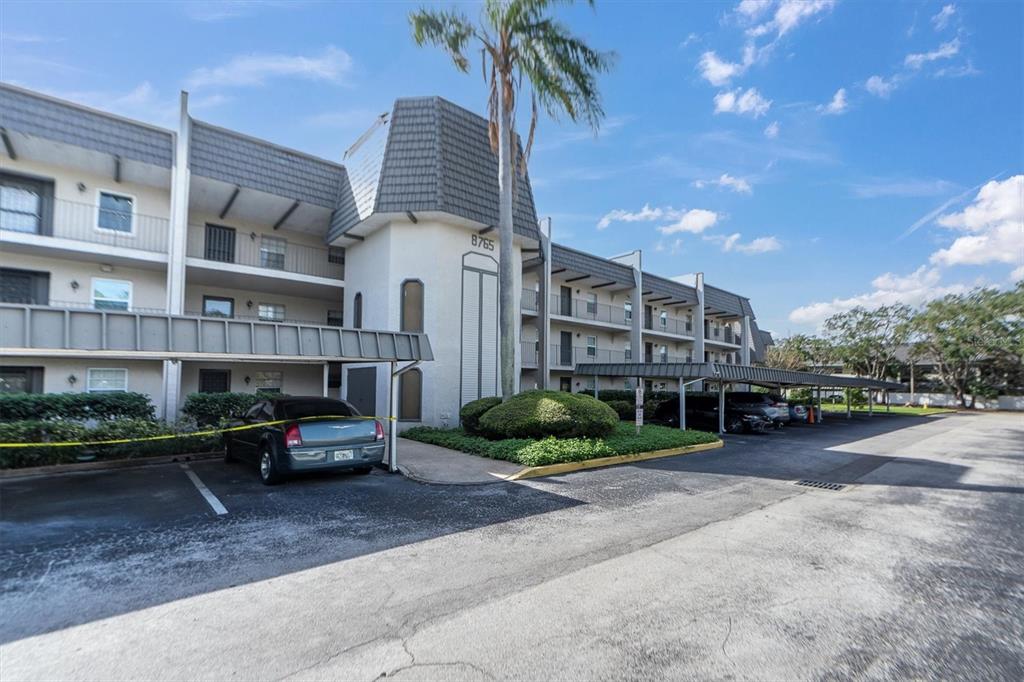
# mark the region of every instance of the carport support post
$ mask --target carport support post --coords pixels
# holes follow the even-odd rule
[[[388,461],[389,472],[394,473],[398,472],[397,461],[397,400],[398,396],[397,385],[399,380],[399,376],[396,372],[396,361],[391,361],[390,366],[391,376],[389,402]]]
[[[886,412],[889,413],[890,411],[890,398],[888,389],[884,389],[883,392],[884,399],[886,407]]]
[[[718,385],[719,425],[719,434],[725,434],[725,397],[724,382],[719,381]]]
[[[852,388],[845,388],[846,400],[846,415],[847,419],[852,419],[851,398]]]
[[[873,390],[869,388],[868,391],[868,415],[869,417],[873,416]]]
[[[686,430],[685,404],[686,396],[685,398],[686,386],[682,377],[678,378],[679,402],[679,426],[680,430]]]
[[[821,386],[816,386],[817,398],[817,406],[816,423],[821,423],[825,420],[823,418],[822,405],[821,390]]]

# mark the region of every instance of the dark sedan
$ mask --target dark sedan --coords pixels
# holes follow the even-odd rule
[[[740,433],[745,432],[762,433],[772,427],[772,419],[763,406],[738,403],[730,401],[727,394],[724,422],[725,430],[730,433]],[[686,393],[686,414],[687,426],[698,426],[717,433],[719,426],[719,404],[717,395],[704,393]],[[679,397],[675,396],[661,403],[657,408],[651,420],[654,423],[679,427]]]
[[[284,397],[259,401],[230,426],[250,426],[254,428],[224,433],[225,461],[242,460],[256,465],[263,483],[269,485],[277,483],[287,474],[308,471],[330,471],[353,470],[357,473],[369,473],[373,465],[382,463],[385,451],[384,429],[379,421],[361,416],[354,406],[345,401],[318,397]]]

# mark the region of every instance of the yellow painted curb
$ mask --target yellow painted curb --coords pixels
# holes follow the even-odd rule
[[[548,465],[528,467],[506,478],[509,481],[562,474],[592,468],[596,468],[687,454],[721,448],[725,445],[720,439],[717,442],[639,453]]]

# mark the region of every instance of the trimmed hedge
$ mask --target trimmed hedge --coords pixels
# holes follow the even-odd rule
[[[635,407],[634,403],[623,400],[611,400],[605,403],[616,412],[621,420],[628,420],[635,419]]]
[[[123,392],[111,392],[109,393],[60,393],[38,394],[0,394],[0,421],[9,422],[24,420],[67,420],[154,419],[154,409],[147,395],[139,393]]]
[[[0,468],[18,468],[103,459],[118,459],[192,453],[213,452],[221,447],[221,436],[191,436],[151,442],[101,445],[88,445],[88,441],[95,441],[137,438],[190,432],[195,430],[190,422],[171,425],[160,422],[142,419],[102,420],[91,428],[81,423],[70,421],[29,420],[0,423],[0,442],[39,443],[39,447],[0,449]],[[64,447],[47,447],[46,442],[87,441],[85,445]]]
[[[496,441],[468,434],[462,428],[440,429],[429,427],[417,427],[403,432],[402,437],[490,458],[514,462],[524,466],[535,466],[646,452],[719,441],[716,435],[700,431],[678,429],[648,424],[642,427],[639,436],[635,432],[635,426],[619,421],[606,438],[578,438],[508,439]]]
[[[486,411],[479,419],[478,430],[480,434],[491,439],[512,438],[540,438],[551,436],[567,438],[582,437],[594,438],[608,435],[619,421],[617,414],[607,405],[590,396],[559,391],[533,390],[521,393]]]
[[[479,434],[479,420],[488,410],[501,404],[502,400],[501,397],[495,396],[478,399],[465,404],[460,410],[460,419],[462,427],[469,433],[474,434]]]
[[[182,409],[182,413],[200,425],[218,425],[222,421],[240,416],[257,402],[262,399],[274,397],[283,397],[280,393],[253,393],[225,392],[223,393],[192,393],[187,396]]]

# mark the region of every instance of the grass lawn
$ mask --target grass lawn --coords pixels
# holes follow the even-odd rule
[[[630,454],[715,442],[719,440],[718,436],[703,431],[686,430],[654,425],[644,425],[638,436],[635,431],[635,424],[621,421],[610,436],[599,439],[549,437],[541,440],[521,439],[490,440],[468,434],[461,428],[447,429],[416,427],[403,432],[402,437],[490,458],[510,461],[526,466],[537,466]]]
[[[913,415],[917,415],[921,416],[954,412],[957,410],[950,408],[933,407],[901,406],[894,405],[890,407],[890,414]],[[822,409],[827,412],[846,412],[845,404],[823,404]],[[852,412],[868,413],[867,405],[862,406],[852,406]],[[880,406],[876,405],[874,408],[874,414],[886,414],[885,406]]]

